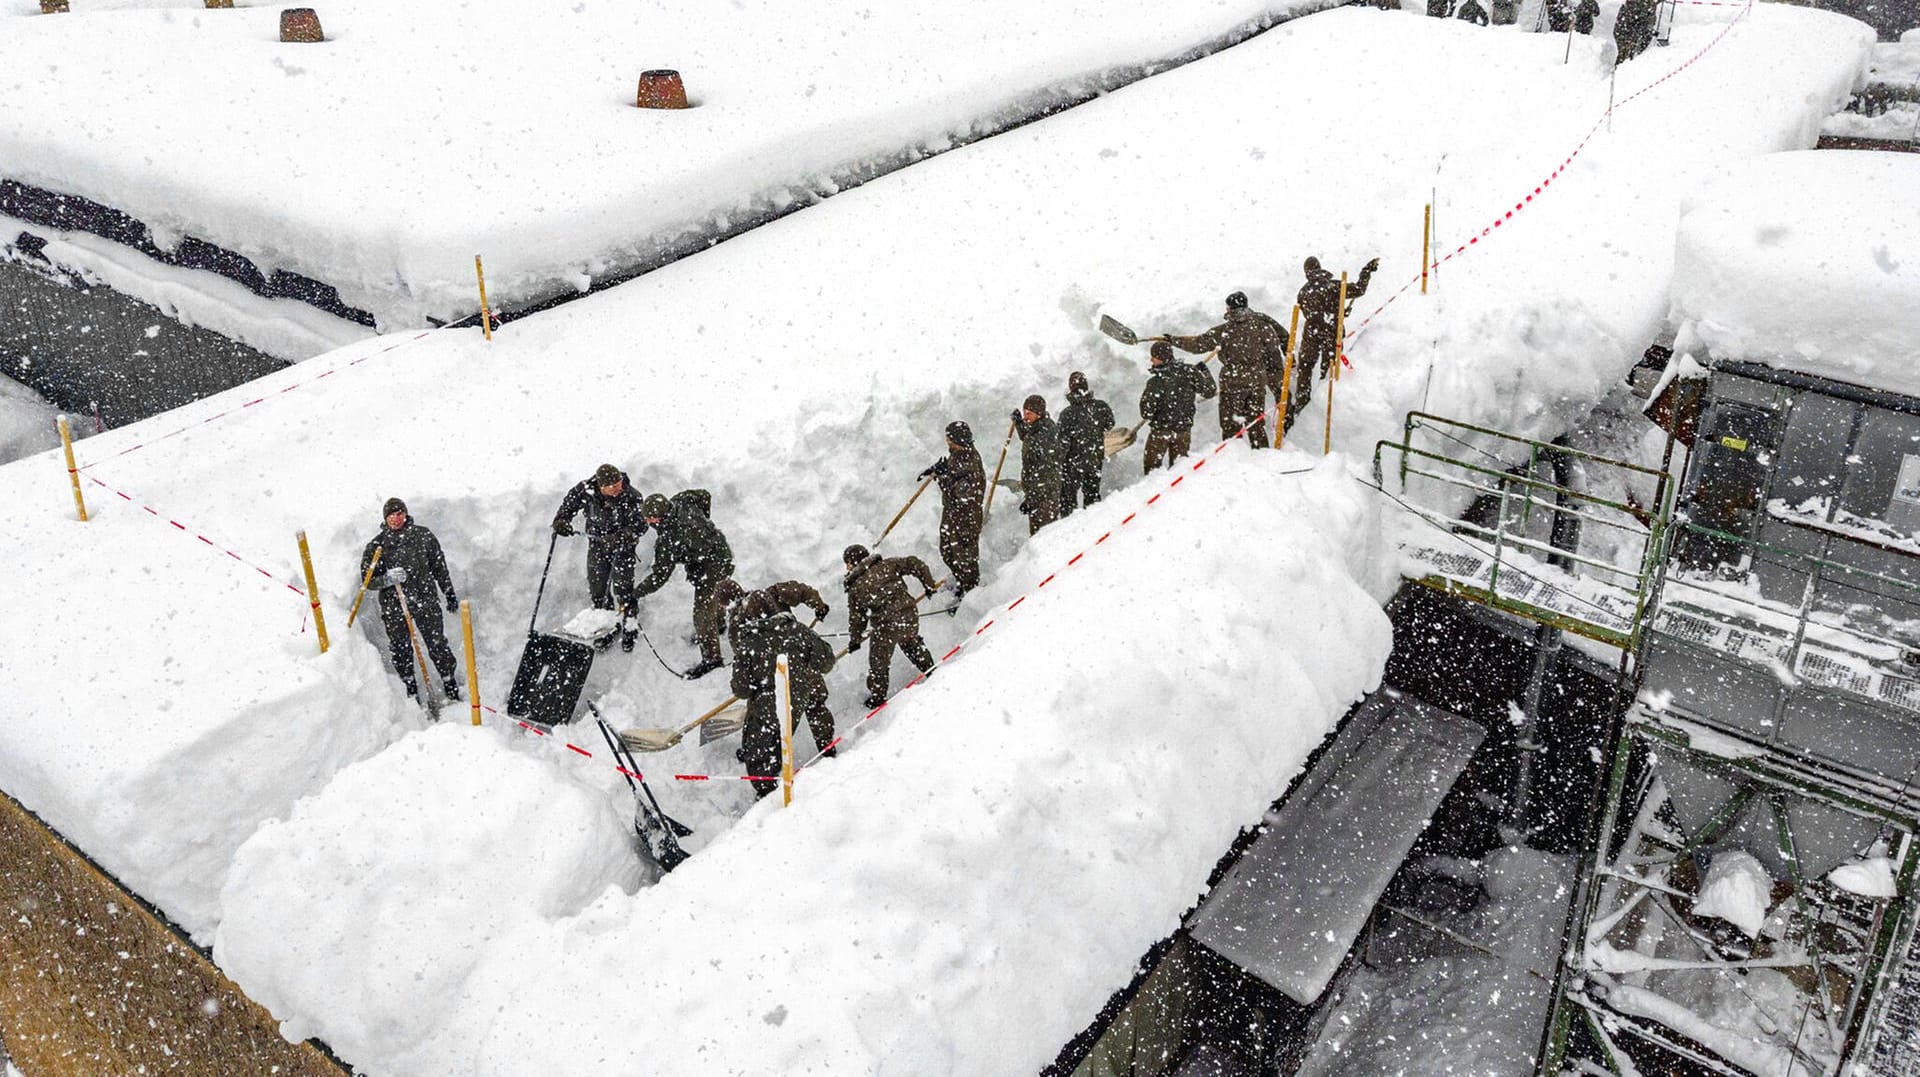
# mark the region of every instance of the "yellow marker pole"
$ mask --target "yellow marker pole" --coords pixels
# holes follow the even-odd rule
[[[486,292],[484,280],[484,273],[481,256],[476,253],[475,262],[481,308],[484,339],[491,341],[492,331],[492,322]]]
[[[461,601],[460,608],[466,665],[468,697],[470,704],[472,726],[481,726],[481,701],[476,670],[471,608],[470,601]]]
[[[371,577],[376,570],[383,552],[382,548],[376,548],[364,574],[362,584],[351,607],[349,619],[347,626],[351,628],[370,584]]]
[[[306,588],[319,642],[320,653],[325,654],[329,648],[329,639],[322,609],[307,537],[303,529],[296,533],[298,546],[303,566]]]
[[[781,781],[784,799],[783,806],[790,805],[792,800],[793,768],[793,722],[789,666],[787,657],[783,654],[776,657],[776,698],[781,737]]]
[[[1297,351],[1300,314],[1300,307],[1296,304],[1292,309],[1287,351],[1284,365],[1283,380],[1277,405],[1279,416],[1276,423],[1276,430],[1274,442],[1276,451],[1283,448],[1287,422],[1288,407]]]
[[[1343,271],[1341,276],[1336,313],[1335,352],[1328,381],[1326,425],[1322,454],[1330,454],[1334,388],[1340,377],[1344,347],[1344,320],[1346,304],[1347,274]]]
[[[87,522],[89,517],[84,501],[73,450],[68,419],[63,415],[57,419],[57,425],[63,445],[67,470],[71,479],[73,493],[78,513],[78,519],[82,522]]]
[[[1421,294],[1427,294],[1429,271],[1432,204],[1428,203],[1425,208],[1423,227],[1423,245],[1421,265]]]

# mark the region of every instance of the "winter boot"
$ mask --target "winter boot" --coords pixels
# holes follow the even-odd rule
[[[620,622],[621,628],[621,647],[623,652],[630,653],[635,649],[639,632],[639,623],[636,612],[629,608],[624,612]]]
[[[455,679],[450,677],[443,681],[443,690],[445,698],[451,701],[461,701],[463,697],[462,690],[459,684]]]
[[[870,693],[863,702],[863,706],[870,711],[878,708],[886,702],[885,697],[878,694]]]
[[[714,671],[723,667],[724,663],[719,657],[709,657],[704,659],[698,664],[687,671],[684,675],[687,680],[698,679]]]
[[[419,690],[417,682],[411,677],[402,677],[404,688],[409,699],[417,699],[419,694]]]

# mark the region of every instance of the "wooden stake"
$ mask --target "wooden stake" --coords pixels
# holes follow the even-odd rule
[[[923,481],[909,500],[892,519],[874,543],[875,548],[882,543],[933,481],[935,477],[930,475]]]
[[[375,572],[384,550],[376,546],[373,556],[363,577],[362,584],[351,607],[349,619],[347,626],[351,628],[370,584],[371,577]]]
[[[1428,288],[1432,215],[1432,206],[1429,202],[1425,208],[1423,224],[1423,244],[1421,264],[1421,294],[1427,294]]]
[[[1341,275],[1336,315],[1335,352],[1327,388],[1327,403],[1326,426],[1322,454],[1330,454],[1334,388],[1340,378],[1344,347],[1344,320],[1346,305],[1347,275],[1344,270]]]
[[[1300,307],[1296,304],[1292,310],[1287,352],[1284,365],[1283,380],[1277,406],[1279,412],[1274,443],[1276,451],[1283,448],[1286,429],[1291,383],[1293,379],[1298,342]]]
[[[983,507],[983,529],[989,514],[995,490],[998,486],[1003,467],[1012,441],[1015,435],[1016,425],[1010,422],[1009,428],[991,480],[989,483],[985,503]]]
[[[307,537],[303,529],[295,533],[302,562],[308,598],[318,637],[320,653],[325,654],[329,648],[329,639],[322,609]]]
[[[484,339],[490,342],[492,335],[492,322],[485,288],[484,273],[481,256],[476,253],[475,262],[481,308]]]
[[[783,807],[792,803],[793,766],[793,721],[789,665],[787,656],[783,654],[776,657],[776,698],[781,737],[781,781],[783,792]]]
[[[431,675],[402,589],[396,583],[395,590],[397,600],[403,613],[403,619],[416,664],[415,672],[418,697],[423,709],[427,710],[430,716],[434,715],[434,706],[432,702]]]
[[[85,505],[72,446],[71,435],[68,419],[64,415],[57,418],[57,425],[63,445],[67,470],[70,478],[79,521],[86,522],[90,519]]]
[[[460,611],[464,641],[464,649],[466,665],[468,697],[471,711],[471,724],[476,727],[481,725],[481,702],[475,663],[475,652],[470,601],[461,601]]]

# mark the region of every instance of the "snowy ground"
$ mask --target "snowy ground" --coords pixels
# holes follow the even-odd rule
[[[59,440],[55,424],[58,410],[28,387],[7,377],[0,376],[0,465],[58,446]]]
[[[604,2],[335,0],[319,9],[328,42],[279,44],[277,5],[208,12],[197,5],[80,2],[69,16],[11,18],[0,40],[0,69],[36,73],[8,86],[8,108],[0,114],[0,175],[112,205],[149,224],[163,248],[186,234],[327,283],[390,330],[476,310],[472,257],[486,256],[491,297],[500,304],[560,293],[731,230],[733,221],[812,201],[871,175],[1106,88],[1315,2],[1248,0],[1170,6],[1153,0],[1035,4],[1014,0],[881,4],[851,12],[817,2],[617,4]],[[684,112],[641,111],[633,103],[641,70],[680,68],[695,108]],[[12,0],[6,10],[38,11]]]
[[[0,679],[31,721],[0,723],[0,782],[204,938],[245,988],[361,1065],[384,1071],[630,1068],[634,1052],[708,1069],[1031,1070],[1049,1059],[1191,902],[1218,852],[1380,670],[1391,569],[1377,553],[1379,499],[1348,477],[1414,405],[1531,433],[1553,434],[1630,367],[1665,318],[1680,196],[1721,162],[1812,143],[1819,119],[1853,87],[1871,34],[1850,21],[1795,7],[1705,15],[1620,72],[1613,131],[1595,130],[1609,87],[1588,41],[1563,65],[1564,40],[1357,9],[1318,15],[1070,112],[902,171],[622,287],[512,325],[489,346],[469,330],[363,343],[86,445],[96,501],[96,523],[68,523],[64,473],[46,456],[0,470],[0,500],[41,507],[0,521],[0,539],[37,567],[9,588],[17,608],[69,610],[62,618],[0,621]],[[824,586],[839,622],[838,549],[873,535],[909,493],[949,417],[968,418],[991,456],[1012,403],[1083,368],[1130,422],[1140,362],[1093,329],[1102,309],[1143,330],[1204,328],[1233,287],[1283,315],[1306,253],[1352,269],[1377,252],[1387,263],[1361,317],[1415,276],[1422,204],[1437,186],[1442,251],[1484,237],[1441,268],[1434,295],[1405,292],[1354,339],[1354,373],[1339,384],[1335,461],[1308,475],[1324,422],[1304,419],[1288,452],[1253,460],[1238,445],[1147,510],[1161,476],[1027,542],[1003,498],[988,532],[990,585],[928,634],[937,654],[997,626],[802,782],[795,811],[750,811],[739,783],[661,784],[670,811],[701,827],[705,850],[658,887],[598,876],[599,897],[559,887],[621,823],[568,791],[585,780],[619,803],[618,777],[550,743],[416,732],[371,639],[341,625],[359,549],[396,493],[444,540],[460,590],[478,609],[483,696],[497,703],[510,679],[560,491],[608,458],[647,490],[708,487],[748,584],[796,575]],[[310,903],[387,900],[458,877],[477,895],[502,889],[493,867],[561,834],[580,843],[518,873],[547,902],[448,903],[438,934],[368,957]],[[603,662],[589,691],[624,725],[672,725],[705,709],[723,690],[671,680],[644,652]],[[316,659],[304,601],[221,553],[225,547],[289,580],[297,527],[313,539],[337,647]],[[649,628],[671,661],[690,661],[684,583],[648,602]],[[554,619],[583,605],[578,547],[564,547],[546,596]],[[668,772],[738,773],[723,743],[646,760]],[[887,548],[932,555],[933,510],[920,506]],[[848,666],[833,681],[844,727],[859,671]],[[1136,477],[1131,453],[1108,469],[1116,485]],[[394,854],[423,848],[444,859],[422,867]],[[498,802],[451,810],[494,783]],[[1710,44],[1685,72],[1633,97]]]

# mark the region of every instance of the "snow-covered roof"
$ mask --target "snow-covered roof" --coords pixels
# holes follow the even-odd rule
[[[1920,395],[1920,154],[1858,151],[1806,151],[1766,155],[1730,164],[1686,198],[1679,223],[1671,316],[1681,329],[1677,348],[1701,347],[1715,359],[1752,361],[1908,395]]]
[[[732,220],[814,200],[875,173],[1105,88],[1317,0],[1234,0],[1198,5],[1149,0],[894,2],[850,8],[823,0],[617,2],[534,0],[324,0],[316,7],[328,40],[315,45],[278,42],[278,4],[218,11],[164,4],[152,11],[80,0],[69,15],[2,18],[0,71],[11,72],[0,117],[0,176],[100,202],[147,222],[163,250],[187,234],[242,254],[266,271],[283,268],[323,281],[390,329],[477,310],[473,256],[484,255],[494,302],[565,292],[727,229]],[[639,110],[633,100],[641,71],[679,68],[695,107],[685,111]]]

